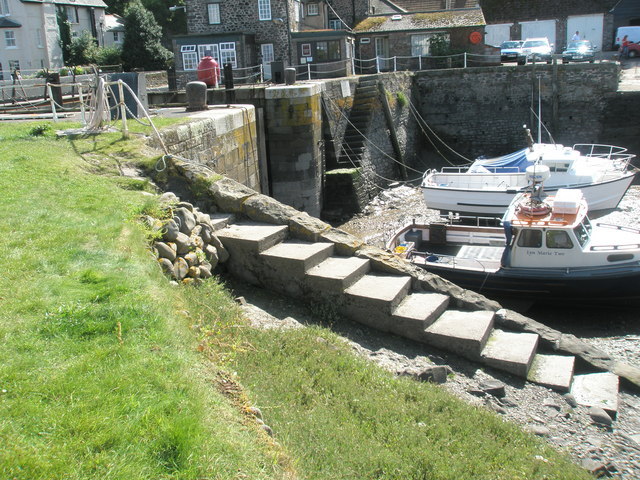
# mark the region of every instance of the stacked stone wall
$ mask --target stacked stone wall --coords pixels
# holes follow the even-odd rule
[[[459,152],[469,157],[504,154],[525,145],[522,125],[531,126],[535,138],[537,131],[537,120],[531,110],[538,111],[538,91],[540,92],[542,120],[553,136],[556,142],[571,145],[575,143],[594,143],[601,137],[603,126],[603,115],[607,102],[608,95],[615,93],[618,85],[619,65],[612,63],[593,64],[506,66],[491,68],[471,68],[463,70],[445,70],[420,72],[416,73],[416,93],[420,114],[446,143]],[[545,133],[542,141],[549,141]]]

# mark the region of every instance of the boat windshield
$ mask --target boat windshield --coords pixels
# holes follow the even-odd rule
[[[592,226],[588,218],[586,216],[581,223],[574,228],[574,233],[578,241],[583,248],[589,240],[592,230]]]

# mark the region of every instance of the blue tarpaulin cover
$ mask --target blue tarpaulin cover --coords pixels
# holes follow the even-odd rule
[[[474,166],[481,166],[494,173],[509,172],[525,172],[527,167],[534,164],[530,161],[529,161],[526,154],[529,148],[525,148],[503,156],[488,159],[478,158],[474,164]]]

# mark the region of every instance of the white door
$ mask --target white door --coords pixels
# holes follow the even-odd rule
[[[274,60],[274,51],[273,44],[261,44],[261,53],[262,59],[264,80],[270,80],[272,77],[271,68],[271,64]]]
[[[581,39],[585,39],[591,41],[596,47],[596,51],[601,51],[603,44],[603,24],[604,18],[603,14],[596,14],[592,15],[569,16],[567,22],[567,35],[566,42],[569,43],[573,35],[578,31]]]
[[[377,58],[378,66],[379,70],[387,70],[389,65],[391,61],[389,57],[388,39],[385,37],[374,37],[375,45],[375,53]]]
[[[528,38],[546,37],[554,47],[554,51],[557,51],[556,38],[556,20],[546,20],[540,21],[521,22],[521,38],[524,40]]]
[[[509,23],[510,24],[501,24],[485,25],[485,44],[494,46],[499,47],[503,41],[511,40],[510,35],[510,29],[513,24]]]

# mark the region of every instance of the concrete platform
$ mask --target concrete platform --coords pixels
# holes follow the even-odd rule
[[[260,255],[264,260],[265,264],[292,280],[302,281],[306,271],[315,266],[332,255],[334,248],[334,243],[311,243],[307,242],[286,240],[270,248],[261,252]]]
[[[345,290],[345,305],[347,314],[350,318],[356,321],[384,331],[389,331],[392,322],[391,313],[408,293],[411,285],[411,277],[390,275],[372,274],[366,274]]]
[[[613,373],[606,372],[602,373],[594,373],[574,376],[571,391],[578,404],[585,406],[598,406],[614,416],[617,414],[618,407],[619,377]]]
[[[341,293],[353,284],[358,279],[370,271],[370,260],[356,257],[330,257],[308,270],[306,280],[308,286],[313,290],[323,290],[329,293]]]
[[[210,213],[211,222],[215,232],[227,227],[234,222],[235,218],[234,214],[216,213]]]
[[[392,314],[393,326],[392,331],[396,334],[417,340],[421,340],[424,336],[424,330],[443,314],[449,305],[450,297],[446,295],[433,292],[414,292],[405,297]]]
[[[513,374],[522,378],[526,378],[537,348],[539,337],[537,334],[529,333],[513,333],[500,330],[494,329],[481,353],[481,360],[487,365]]]
[[[276,225],[253,223],[238,223],[229,226],[216,232],[216,235],[227,249],[233,254],[241,255],[247,253],[259,253],[283,241],[288,235],[288,227],[285,225]]]
[[[560,391],[566,392],[570,389],[574,371],[575,357],[571,356],[548,355],[536,354],[534,358],[531,366],[527,375],[527,379],[532,382]]]
[[[448,310],[425,330],[425,342],[444,350],[459,354],[473,360],[478,360],[493,327],[494,321],[494,311],[474,311],[470,312],[464,311]]]

